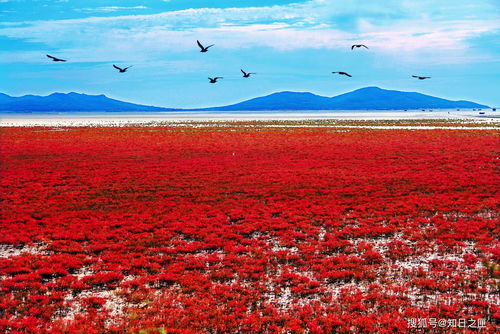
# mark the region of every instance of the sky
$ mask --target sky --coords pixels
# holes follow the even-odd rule
[[[102,94],[125,101],[157,106],[189,108],[225,105],[280,91],[305,91],[325,96],[333,96],[367,86],[406,91],[415,91],[453,100],[464,99],[496,107],[500,106],[500,0],[315,0],[301,1],[273,0],[119,0],[0,0],[0,92],[15,96],[28,94],[47,95],[56,92],[76,92],[90,94]],[[207,53],[200,53],[196,39],[206,45],[215,44]],[[45,54],[67,59],[67,63],[54,63]],[[126,73],[119,73],[113,65],[132,66]],[[351,73],[352,78],[330,74],[333,70]],[[257,73],[249,78],[242,78],[240,69]],[[219,82],[211,85],[206,77],[223,76]],[[351,49],[351,44],[366,44],[370,49]],[[429,80],[415,80],[411,75],[431,76]]]

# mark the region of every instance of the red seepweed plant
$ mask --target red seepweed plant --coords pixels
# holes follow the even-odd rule
[[[66,128],[62,132],[43,128],[1,128],[0,137],[1,232],[0,237],[0,332],[14,333],[116,333],[144,331],[154,333],[387,333],[411,331],[409,319],[467,319],[466,332],[495,333],[500,316],[496,293],[499,282],[499,219],[498,133],[491,131],[419,130],[355,130],[337,133],[328,129],[280,129],[258,128],[242,130],[213,128],[130,127],[124,128]],[[483,328],[468,326],[479,319],[485,319]]]

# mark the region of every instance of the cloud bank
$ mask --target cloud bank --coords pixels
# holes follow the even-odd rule
[[[181,10],[148,15],[125,15],[110,17],[90,17],[78,19],[22,22],[0,25],[0,35],[10,38],[45,44],[48,48],[64,50],[69,56],[76,57],[81,61],[103,61],[111,55],[142,50],[145,57],[165,52],[187,52],[197,48],[193,42],[198,39],[217,44],[217,48],[236,49],[252,47],[264,47],[285,51],[305,49],[344,50],[355,42],[369,44],[372,51],[389,54],[398,53],[402,59],[410,61],[424,55],[431,56],[438,62],[469,62],[483,59],[489,55],[469,54],[470,40],[488,34],[499,34],[500,22],[492,13],[499,8],[494,2],[481,1],[471,4],[467,1],[458,0],[452,4],[447,1],[397,1],[393,0],[379,1],[334,1],[314,0],[301,3],[287,5],[238,8],[201,8]],[[110,11],[128,8],[141,10],[145,6],[133,7],[108,6],[92,9]],[[24,61],[29,61],[29,57],[24,57]]]

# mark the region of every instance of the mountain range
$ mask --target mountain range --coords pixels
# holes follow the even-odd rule
[[[149,106],[130,103],[112,99],[104,95],[90,95],[75,93],[56,93],[46,96],[27,95],[19,97],[14,97],[0,93],[0,111],[9,112],[59,112],[82,111],[120,112],[133,111],[186,111],[190,110],[203,111],[268,111],[287,110],[291,111],[306,110],[392,110],[415,109],[488,108],[488,106],[462,100],[453,101],[414,92],[405,92],[393,90],[387,90],[376,87],[366,87],[347,93],[332,97],[319,96],[308,92],[279,92],[230,105],[218,107],[191,109],[180,109]]]
[[[117,100],[108,97],[104,95],[89,95],[72,92],[70,93],[54,93],[47,96],[26,95],[19,97],[14,97],[0,93],[0,111],[21,112],[60,112],[83,111],[91,112],[92,111],[99,111],[110,112],[115,111],[119,112],[134,111],[172,111],[177,109],[148,106],[130,103]]]

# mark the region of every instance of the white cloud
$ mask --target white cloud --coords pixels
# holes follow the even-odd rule
[[[500,27],[496,21],[482,21],[480,25],[465,21],[456,21],[437,24],[428,23],[423,25],[421,21],[414,21],[403,24],[392,25],[389,30],[385,28],[375,27],[365,27],[360,34],[361,39],[370,40],[373,46],[391,51],[409,51],[421,49],[442,49],[454,51],[466,48],[468,38],[473,37]]]
[[[269,47],[281,50],[289,50],[309,48],[347,49],[353,41],[361,41],[370,45],[372,51],[390,54],[397,53],[401,58],[410,60],[423,54],[439,57],[445,62],[450,60],[452,53],[455,59],[468,49],[468,39],[500,29],[499,20],[478,17],[466,20],[443,18],[443,6],[436,6],[435,12],[425,12],[422,4],[406,1],[386,0],[382,6],[380,1],[357,1],[347,2],[314,0],[303,3],[280,6],[272,6],[237,8],[202,8],[181,10],[149,15],[129,15],[110,17],[94,17],[67,20],[23,22],[16,25],[4,25],[0,30],[0,35],[43,43],[52,48],[65,49],[70,55],[86,61],[102,61],[116,54],[136,54],[141,49],[141,57],[167,52],[191,51],[197,48],[193,41],[200,39],[221,48]],[[135,7],[98,7],[111,9]],[[473,10],[466,6],[472,14],[480,9]],[[465,5],[459,0],[457,6]],[[395,18],[408,18],[403,20]]]
[[[488,54],[472,54],[469,45],[469,40],[489,32],[499,31],[500,27],[499,22],[494,20],[471,21],[463,20],[436,22],[423,19],[396,23],[388,27],[380,27],[364,22],[360,22],[360,40],[369,42],[373,50],[396,56],[401,59],[412,60],[419,60],[428,55],[428,62],[441,63],[451,63],[470,62],[476,60],[484,60],[489,58]]]
[[[142,9],[146,9],[149,7],[141,6],[133,6],[129,7],[115,6],[102,6],[104,7],[86,8],[77,9],[78,11],[91,12],[113,12],[123,10],[129,10]]]

